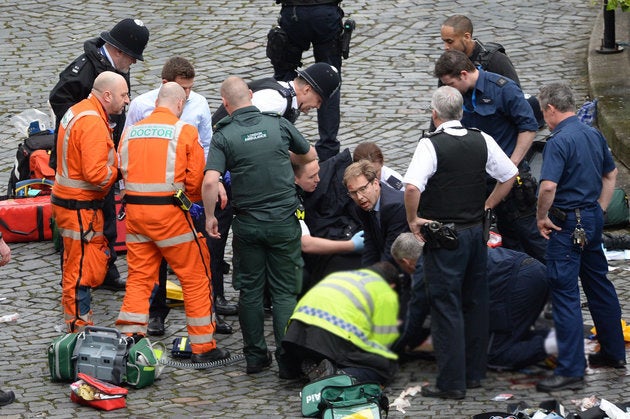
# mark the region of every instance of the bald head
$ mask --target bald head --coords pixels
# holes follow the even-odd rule
[[[129,90],[125,78],[116,72],[106,71],[99,74],[94,81],[92,93],[99,101],[107,113],[111,115],[116,114],[121,114],[124,110],[125,106],[129,103]]]
[[[165,82],[160,88],[156,102],[156,107],[165,107],[169,109],[178,117],[180,117],[183,110],[186,99],[186,92],[177,82]]]
[[[252,93],[248,86],[242,78],[235,76],[230,76],[222,83],[220,91],[224,106],[230,115],[236,110],[247,106],[251,106]]]

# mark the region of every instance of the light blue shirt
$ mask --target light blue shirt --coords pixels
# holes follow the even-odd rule
[[[207,158],[212,136],[212,118],[209,106],[205,97],[193,91],[191,91],[184,107],[183,112],[180,118],[183,121],[196,127],[199,133],[199,141],[204,150],[204,153]],[[150,115],[154,109],[160,88],[156,88],[133,99],[130,104],[126,119],[125,127],[135,124]]]

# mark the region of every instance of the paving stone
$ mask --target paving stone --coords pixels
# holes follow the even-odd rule
[[[589,37],[599,10],[588,1],[561,0],[553,2],[537,0],[479,2],[459,1],[346,0],[342,4],[346,14],[357,21],[349,59],[343,63],[341,149],[369,140],[379,142],[388,165],[404,173],[423,129],[429,126],[428,103],[437,83],[432,74],[434,62],[442,52],[439,27],[446,16],[459,12],[471,17],[480,40],[502,42],[518,71],[525,92],[535,93],[542,84],[561,79],[572,84],[579,102],[588,98],[587,52]],[[191,59],[197,70],[195,90],[207,97],[212,110],[220,105],[219,85],[231,73],[250,79],[272,76],[273,70],[265,55],[266,34],[278,17],[279,7],[270,1],[233,0],[229,2],[187,0],[119,3],[102,0],[82,1],[80,10],[68,0],[53,2],[5,0],[0,8],[0,194],[5,191],[20,135],[16,134],[10,117],[31,107],[47,112],[48,94],[57,81],[59,72],[83,50],[83,42],[111,28],[116,21],[129,16],[141,18],[152,32],[144,60],[132,66],[132,97],[159,86],[162,63],[176,53]],[[252,376],[245,374],[243,363],[208,371],[169,367],[152,387],[130,391],[127,410],[105,413],[71,403],[67,383],[50,383],[45,348],[63,330],[58,267],[59,257],[50,242],[11,244],[13,259],[2,271],[0,314],[19,312],[18,322],[0,324],[0,388],[16,392],[17,401],[1,410],[2,417],[209,417],[300,418],[299,382],[279,380],[276,362],[268,371]],[[499,393],[514,393],[513,402],[527,402],[530,406],[555,397],[573,411],[572,401],[596,394],[613,402],[627,401],[628,371],[588,371],[585,389],[577,392],[537,393],[533,386],[547,371],[532,369],[525,372],[489,372],[483,388],[472,390],[464,401],[445,401],[413,396],[406,414],[392,411],[390,417],[466,417],[479,412],[505,409],[508,403],[491,400]],[[386,390],[392,401],[405,388],[435,381],[436,369],[433,362],[419,360],[403,363],[398,376]],[[124,294],[99,289],[92,294],[95,321],[98,325],[113,326]],[[617,288],[626,319],[630,314],[630,275],[625,261],[618,261],[610,276]],[[169,347],[174,337],[186,335],[183,308],[174,308],[167,319],[167,333],[161,340]],[[232,335],[217,335],[218,344],[237,354],[243,350],[237,316],[225,318],[237,331]],[[317,140],[316,113],[301,116],[296,125],[309,140]],[[228,298],[238,298],[229,275],[225,278]],[[620,184],[630,190],[628,170],[621,167]],[[270,317],[265,319],[267,341],[274,350]],[[116,262],[123,276],[127,273],[125,255]],[[304,66],[313,62],[312,49],[303,55]],[[586,309],[584,321],[593,324]]]

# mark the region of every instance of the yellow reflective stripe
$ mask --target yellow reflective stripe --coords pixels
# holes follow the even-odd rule
[[[198,317],[190,317],[188,316],[186,317],[187,325],[198,327],[203,326],[209,326],[211,323],[211,317],[209,314],[208,316]]]
[[[86,190],[100,191],[101,188],[90,183],[86,181],[68,178],[63,176],[58,173],[54,176],[57,183],[63,186],[79,189]],[[110,171],[110,178],[111,176],[111,169]]]
[[[140,234],[126,233],[126,242],[129,243],[143,243],[152,242],[152,240],[146,236]]]
[[[81,232],[68,229],[57,228],[61,236],[75,240],[81,240]],[[104,232],[91,232],[93,233],[92,237],[102,236]]]
[[[166,192],[172,193],[177,189],[184,189],[184,185],[183,182],[163,183],[146,183],[126,182],[125,185],[126,190],[130,192],[141,193]]]
[[[211,343],[214,339],[214,335],[212,334],[205,334],[201,335],[190,335],[188,336],[191,343],[192,344],[202,344]]]
[[[168,247],[189,242],[194,240],[195,236],[192,232],[188,232],[177,236],[171,237],[167,239],[155,241],[155,243],[159,248]]]
[[[373,333],[383,335],[394,334],[398,333],[398,328],[395,326],[379,326],[373,325],[372,330]]]
[[[127,312],[121,311],[118,316],[118,320],[133,323],[148,323],[149,317],[148,313],[144,314],[140,313]],[[125,325],[120,325],[123,326]]]
[[[143,326],[138,324],[128,324],[130,325],[124,324],[126,325],[117,325],[117,327],[123,335],[124,334],[132,334],[136,333],[138,334],[142,334],[146,333],[146,327]]]
[[[63,179],[68,179],[68,167],[67,163],[68,159],[67,152],[68,154],[68,144],[71,130],[76,121],[85,116],[95,116],[100,117],[99,113],[93,110],[88,110],[81,112],[77,115],[73,115],[72,110],[73,109],[69,109],[64,116],[62,120],[62,124],[65,128],[64,136],[63,141],[63,154],[61,160],[61,170],[60,172]],[[74,186],[64,184],[58,179],[59,175],[57,175],[56,178],[57,182],[65,186],[73,187]],[[71,118],[68,124],[67,118]]]
[[[177,147],[182,128],[187,124],[180,120],[173,125],[163,124],[153,124],[133,126],[125,130],[121,141],[122,145],[120,149],[121,169],[123,174],[123,178],[126,180],[125,187],[128,191],[140,193],[167,192],[172,192],[178,189],[184,189],[183,182],[175,182],[175,171],[177,152]],[[166,160],[164,183],[146,183],[128,182],[129,148],[130,141],[148,138],[161,138],[169,140],[167,151]],[[158,129],[162,130],[163,136],[142,136],[154,132],[160,132]],[[167,131],[171,133],[172,137],[165,137]],[[141,131],[143,135],[139,135]]]

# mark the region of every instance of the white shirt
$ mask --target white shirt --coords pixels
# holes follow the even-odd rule
[[[199,141],[204,150],[205,156],[207,157],[212,137],[212,118],[209,106],[205,97],[191,90],[180,118],[183,121],[196,127],[199,133]],[[133,99],[130,104],[126,120],[125,127],[135,124],[150,115],[154,109],[160,88],[156,88]]]
[[[287,99],[275,89],[263,89],[253,93],[252,104],[258,108],[262,112],[267,112],[276,113],[280,115],[283,115],[287,109]],[[278,83],[286,88],[290,87],[294,89],[293,81],[287,82],[279,81]],[[292,109],[298,109],[297,99],[294,95],[292,99]]]
[[[418,144],[406,173],[403,179],[403,183],[413,185],[423,192],[429,179],[434,175],[437,169],[437,156],[432,143],[429,138],[421,138]],[[482,134],[486,142],[488,153],[486,165],[486,172],[492,177],[500,182],[505,182],[515,175],[519,170],[498,145],[492,137],[482,132]],[[463,136],[467,134],[468,130],[464,129],[452,129],[456,127],[462,127],[460,121],[447,121],[440,125],[437,129],[442,129],[445,133],[455,136]]]

